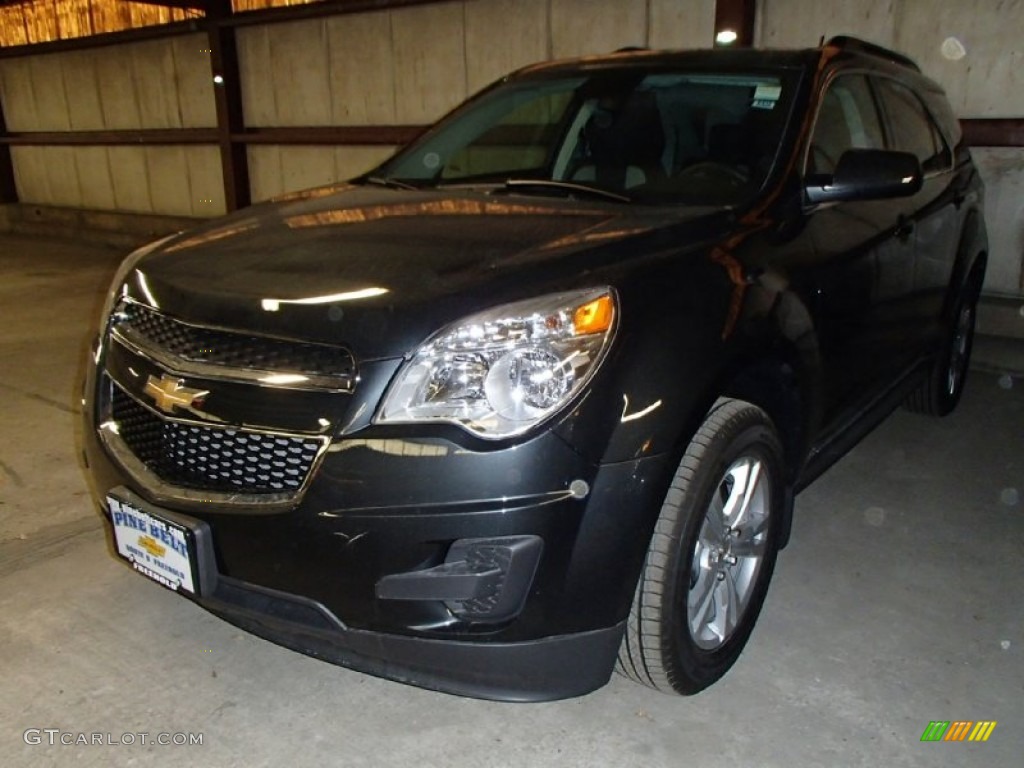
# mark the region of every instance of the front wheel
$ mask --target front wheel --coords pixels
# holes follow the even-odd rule
[[[974,335],[978,297],[980,285],[977,280],[971,280],[964,285],[944,336],[943,349],[919,387],[909,395],[905,403],[908,410],[932,416],[944,417],[954,410],[962,395],[968,371]]]
[[[775,427],[764,411],[748,402],[719,399],[689,444],[666,495],[641,575],[616,668],[630,678],[663,691],[692,695],[722,677],[737,659],[752,630],[767,591],[777,553],[785,500],[783,453]]]

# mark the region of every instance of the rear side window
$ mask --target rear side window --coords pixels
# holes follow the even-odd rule
[[[880,119],[866,79],[860,75],[842,75],[830,83],[819,108],[808,157],[807,170],[808,174],[832,174],[842,154],[849,149],[882,149],[885,145]]]
[[[939,128],[918,97],[908,88],[892,80],[880,78],[877,82],[892,132],[892,149],[913,153],[918,157],[925,173],[937,172],[949,169],[951,165],[951,155]]]

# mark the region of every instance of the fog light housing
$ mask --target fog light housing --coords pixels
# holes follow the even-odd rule
[[[427,569],[385,576],[376,583],[377,599],[394,600],[442,601],[455,617],[471,621],[496,623],[511,620],[523,610],[544,547],[541,537],[525,535],[477,539],[459,539],[452,544],[442,565]]]

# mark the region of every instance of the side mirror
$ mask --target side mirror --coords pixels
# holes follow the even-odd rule
[[[806,200],[812,204],[831,202],[883,199],[910,196],[920,190],[923,182],[923,173],[919,160],[911,153],[884,150],[862,149],[850,149],[841,156],[833,175],[817,174],[808,176],[805,186]]]

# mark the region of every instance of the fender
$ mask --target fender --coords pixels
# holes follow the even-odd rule
[[[947,320],[951,318],[957,300],[965,286],[972,280],[977,280],[976,290],[980,293],[987,263],[988,239],[982,216],[978,208],[972,208],[966,215],[962,229],[950,284],[943,305],[943,317]],[[974,275],[977,269],[981,270],[981,275]]]
[[[746,284],[738,321],[730,323],[734,284],[730,280],[706,281],[715,288],[670,307],[631,304],[630,288],[620,291],[625,310],[635,310],[644,315],[642,321],[623,325],[607,369],[617,372],[612,379],[598,381],[588,396],[559,427],[559,434],[589,459],[605,466],[652,456],[665,456],[664,465],[672,471],[715,400],[723,396],[746,400],[764,409],[775,423],[786,451],[787,482],[783,544],[789,536],[793,490],[820,421],[821,364],[814,318],[801,299],[780,276],[767,271]],[[727,339],[722,332],[732,325]]]

